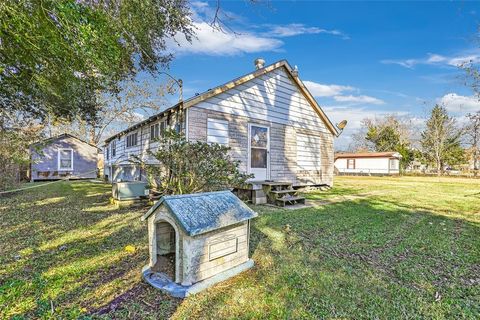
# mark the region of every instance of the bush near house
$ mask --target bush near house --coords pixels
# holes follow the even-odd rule
[[[134,161],[142,166],[147,172],[151,184],[155,186],[160,193],[169,195],[174,194],[185,194],[223,190],[244,184],[247,180],[254,176],[242,173],[239,169],[240,161],[233,159],[228,152],[230,148],[226,146],[215,143],[208,143],[200,141],[188,141],[183,135],[172,130],[166,130],[158,141],[160,146],[155,151],[147,150],[147,155],[157,161],[158,165],[149,165],[144,163],[140,157],[134,155]]]
[[[262,214],[251,225],[251,255],[257,264],[253,269],[186,300],[172,299],[144,283],[139,275],[148,258],[147,229],[140,219],[148,208],[118,208],[108,203],[110,186],[85,182],[59,182],[40,188],[41,192],[18,193],[0,197],[0,318],[163,319],[246,319],[279,318],[302,319],[336,318],[349,319],[420,319],[479,319],[480,312],[480,184],[477,179],[400,177],[396,178],[360,177],[336,177],[334,188],[327,192],[315,192],[307,195],[315,207],[291,211],[260,206],[253,208]]]

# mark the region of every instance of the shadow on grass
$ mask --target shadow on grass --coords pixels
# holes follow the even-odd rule
[[[178,308],[173,318],[192,318],[199,319],[205,316],[235,318],[308,318],[339,317],[363,319],[380,318],[476,318],[480,313],[480,308],[477,303],[480,281],[478,274],[479,251],[470,250],[480,245],[478,224],[460,223],[458,219],[449,219],[428,211],[417,212],[372,199],[364,199],[333,204],[328,206],[291,211],[259,207],[253,208],[263,214],[252,224],[251,249],[256,265],[254,269],[210,290],[203,294],[186,300]]]
[[[167,296],[143,283],[140,277],[141,268],[148,260],[147,228],[139,220],[143,209],[115,209],[106,203],[108,188],[80,183],[66,186],[60,190],[46,190],[44,195],[26,198],[37,201],[51,197],[66,197],[58,202],[40,205],[43,217],[36,217],[39,208],[25,203],[21,198],[9,199],[13,212],[1,211],[2,216],[11,215],[2,226],[9,228],[9,241],[20,239],[8,252],[9,258],[22,250],[22,257],[17,261],[10,259],[0,274],[1,317],[20,315],[33,318],[54,316],[68,318],[81,317],[128,319],[155,318],[323,318],[329,317],[348,318],[475,318],[480,312],[477,302],[480,284],[478,265],[480,254],[479,226],[424,210],[418,212],[409,207],[375,198],[350,200],[321,207],[290,211],[257,206],[253,208],[262,214],[252,223],[250,245],[251,254],[256,263],[255,268],[199,294],[181,301]],[[136,253],[127,253],[123,248],[128,244],[136,246]],[[26,215],[26,221],[16,221],[14,214]],[[29,219],[36,222],[29,225]]]

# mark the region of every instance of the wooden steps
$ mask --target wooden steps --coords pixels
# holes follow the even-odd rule
[[[281,186],[279,187],[286,186],[290,186],[293,184],[289,182],[277,182],[271,181],[267,181],[262,183],[263,186],[278,186],[276,187]]]
[[[288,190],[271,191],[271,193],[276,194],[297,194],[298,192],[297,190],[291,189],[286,189]]]
[[[299,196],[297,190],[293,189],[292,183],[288,182],[273,182],[267,181],[262,184],[263,190],[267,198],[267,203],[282,207],[290,205],[301,204],[305,204],[305,198]]]

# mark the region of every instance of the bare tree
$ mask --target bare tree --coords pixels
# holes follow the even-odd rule
[[[19,112],[15,112],[5,109],[0,109],[0,191],[10,188],[18,184],[25,176],[29,161],[29,147],[31,143],[38,140],[43,127],[35,120]]]
[[[168,81],[163,85],[159,85],[155,92],[151,91],[152,86],[146,82],[140,83],[130,82],[124,86],[123,94],[119,95],[99,95],[98,100],[98,110],[96,118],[87,122],[79,117],[72,122],[54,123],[49,124],[47,135],[52,136],[63,133],[70,133],[82,138],[95,145],[99,145],[105,137],[133,124],[140,121],[144,118],[159,112],[168,102],[165,96],[168,93],[174,93],[172,84]]]
[[[465,133],[467,140],[467,144],[470,148],[472,152],[473,162],[474,174],[477,175],[480,168],[480,110],[475,113],[471,113],[467,115],[469,121],[465,128]]]

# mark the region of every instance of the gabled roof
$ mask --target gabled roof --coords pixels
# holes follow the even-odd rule
[[[31,146],[48,143],[48,142],[56,140],[63,138],[73,138],[81,142],[89,145],[97,149],[99,149],[97,146],[87,142],[73,135],[66,133],[64,133],[59,135],[45,139],[42,140],[38,142],[30,144],[30,146]]]
[[[212,192],[182,195],[163,196],[141,219],[145,220],[161,206],[165,205],[166,207],[182,228],[189,236],[193,236],[205,233],[222,228],[256,217],[258,214],[251,209],[233,194],[229,191],[220,191],[216,192]]]
[[[117,137],[125,134],[143,125],[154,121],[162,117],[169,112],[178,108],[187,108],[207,99],[213,97],[238,86],[246,82],[259,77],[276,69],[284,68],[291,79],[305,97],[319,117],[324,121],[327,127],[334,135],[338,135],[339,132],[321,108],[313,96],[299,78],[293,71],[293,69],[286,60],[281,60],[272,64],[242,76],[224,84],[208,90],[176,104],[163,111],[116,134],[106,139],[105,142],[107,143]]]
[[[392,157],[401,158],[402,156],[397,152],[391,151],[393,152],[370,152],[350,153],[336,153],[335,155],[335,159],[344,158],[371,158],[388,157]]]

